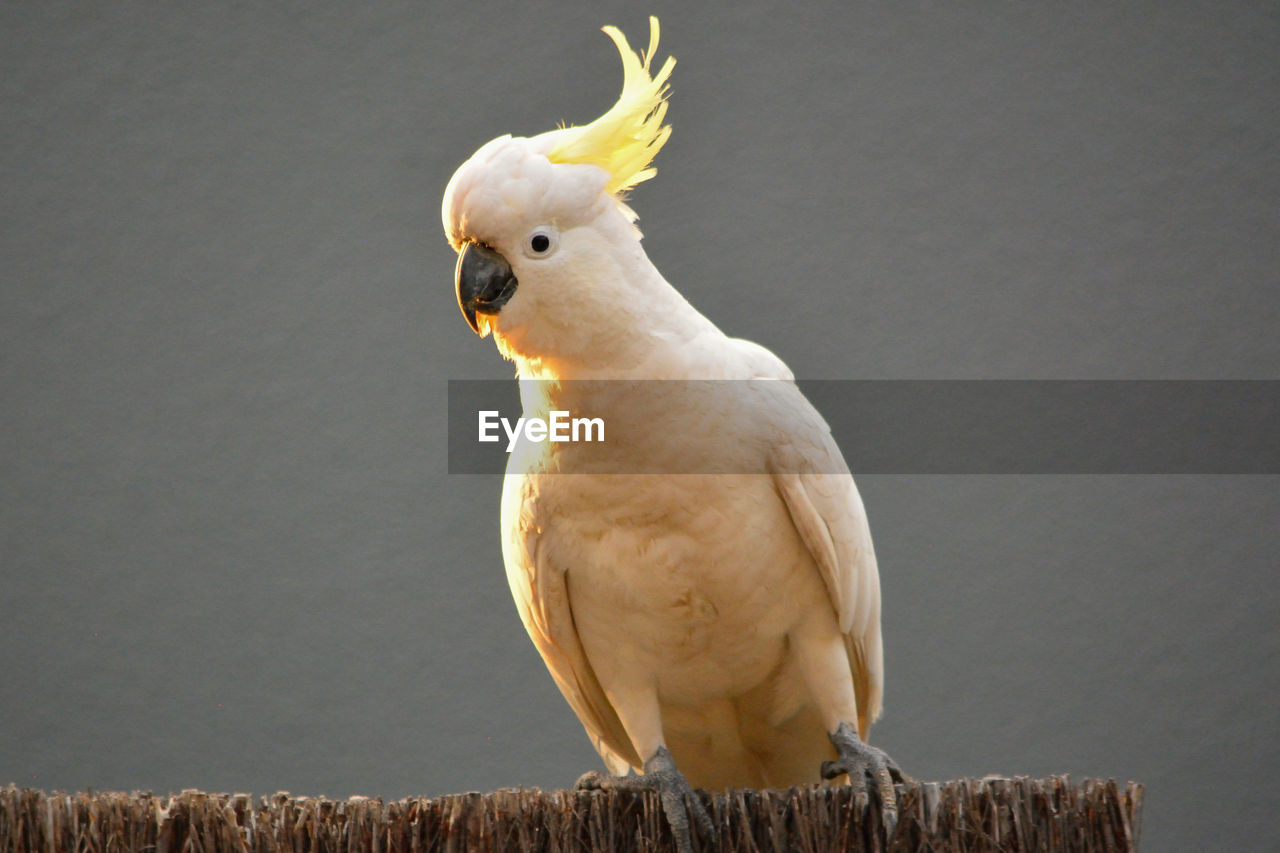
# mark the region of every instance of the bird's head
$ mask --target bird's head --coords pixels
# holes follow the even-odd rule
[[[492,331],[502,353],[510,358],[573,357],[567,349],[597,345],[581,333],[583,328],[601,329],[601,320],[629,311],[622,293],[637,275],[635,267],[647,267],[631,209],[624,203],[624,192],[656,174],[650,163],[669,136],[670,126],[664,126],[666,85],[675,61],[669,57],[656,75],[649,70],[658,42],[658,21],[652,17],[650,44],[644,55],[633,52],[623,34],[614,27],[603,28],[620,50],[625,81],[617,104],[588,125],[564,127],[528,138],[501,136],[482,146],[452,175],[442,205],[443,226],[451,246],[458,252],[455,280],[458,302],[469,325],[482,336]]]

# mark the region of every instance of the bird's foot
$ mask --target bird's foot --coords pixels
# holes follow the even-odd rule
[[[596,772],[589,772],[577,779],[576,788],[587,790],[655,791],[659,794],[664,813],[672,830],[680,853],[693,853],[690,817],[697,823],[705,837],[714,841],[716,835],[714,825],[704,806],[676,765],[669,751],[664,747],[659,747],[657,751],[644,765],[644,774],[629,773],[625,776],[612,776]]]
[[[853,727],[843,721],[834,733],[829,736],[839,755],[838,760],[822,762],[821,773],[824,779],[832,779],[847,773],[855,793],[861,794],[866,791],[868,776],[874,781],[880,798],[882,816],[887,838],[892,838],[897,824],[898,816],[895,782],[908,783],[909,779],[886,753],[861,741]]]

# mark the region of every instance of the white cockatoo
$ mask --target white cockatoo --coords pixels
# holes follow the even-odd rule
[[[690,788],[779,787],[849,776],[855,786],[876,783],[890,832],[896,820],[895,767],[883,752],[866,744],[867,730],[881,709],[883,673],[878,571],[863,504],[826,424],[797,389],[786,364],[760,345],[728,337],[670,286],[646,256],[623,192],[655,175],[650,163],[667,139],[665,88],[675,60],[651,72],[659,25],[652,19],[648,51],[637,55],[617,28],[605,27],[623,57],[624,83],[618,103],[596,121],[523,138],[506,135],[486,143],[455,172],[445,191],[442,214],[447,239],[457,252],[456,293],[466,321],[517,366],[526,418],[558,410],[588,410],[611,431],[605,444],[527,443],[509,458],[501,509],[501,536],[507,573],[521,620],[611,774],[586,774],[579,785],[658,790],[682,848],[690,844],[689,815],[706,827],[706,815]]]

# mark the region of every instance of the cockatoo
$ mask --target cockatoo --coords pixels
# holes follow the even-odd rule
[[[457,254],[456,296],[468,324],[516,365],[526,417],[585,407],[634,439],[587,447],[568,443],[529,444],[509,457],[499,525],[507,574],[521,620],[610,774],[586,773],[579,786],[658,791],[681,848],[690,849],[690,817],[713,832],[692,788],[776,787],[849,777],[854,785],[876,784],[890,833],[896,820],[895,765],[865,739],[881,707],[883,672],[878,571],[863,503],[828,427],[797,388],[786,365],[765,347],[728,336],[687,302],[648,260],[624,193],[655,174],[651,162],[671,134],[664,122],[672,58],[652,73],[660,28],[652,17],[648,50],[636,54],[618,28],[604,27],[621,54],[625,79],[617,104],[589,125],[558,128],[529,138],[501,136],[480,147],[452,176],[442,200],[443,229]],[[701,397],[692,390],[702,380],[734,380],[732,393]],[[578,379],[608,389],[584,398]],[[710,457],[724,473],[673,473],[703,471]]]

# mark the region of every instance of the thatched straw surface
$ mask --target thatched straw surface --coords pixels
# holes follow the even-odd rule
[[[190,791],[168,796],[115,793],[50,794],[12,787],[0,789],[0,853],[426,853],[430,851],[671,851],[674,847],[656,796],[614,792],[514,790],[395,801],[361,798],[337,801],[280,794],[264,798]],[[703,795],[719,832],[717,843],[695,837],[695,849],[735,851],[1127,851],[1135,849],[1140,827],[1141,785],[1051,777],[1045,780],[992,778],[916,784],[900,787],[901,822],[892,841],[885,846],[875,796],[857,803],[849,788],[815,787]]]

